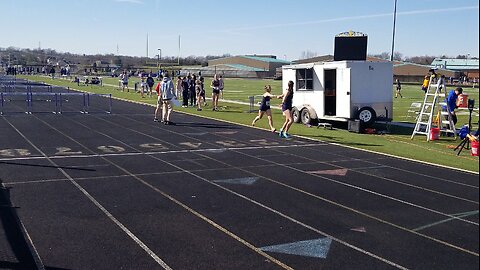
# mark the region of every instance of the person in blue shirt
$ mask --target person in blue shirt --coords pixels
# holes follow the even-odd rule
[[[451,90],[448,95],[446,99],[446,102],[449,109],[451,113],[454,124],[458,123],[457,122],[457,117],[455,113],[455,109],[458,108],[457,103],[458,96],[462,94],[463,93],[463,89],[461,87],[457,87],[455,90]],[[447,110],[448,109],[444,106],[443,110]]]

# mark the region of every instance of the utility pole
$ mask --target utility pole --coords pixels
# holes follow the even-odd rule
[[[392,46],[390,60],[391,61],[393,62],[394,56],[394,48],[395,40],[396,22],[396,16],[397,4],[397,0],[394,0],[394,5],[393,22],[393,27]]]
[[[157,66],[159,69],[160,65],[160,61],[162,56],[162,49],[160,48],[156,49],[158,50],[157,59]]]
[[[180,59],[181,45],[181,37],[179,34],[178,44],[179,48],[178,57],[177,63],[178,61],[178,65],[180,65]]]

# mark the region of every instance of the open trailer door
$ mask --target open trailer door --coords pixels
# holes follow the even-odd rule
[[[351,97],[351,69],[344,67],[339,67],[336,71],[336,116],[344,118],[352,118]]]

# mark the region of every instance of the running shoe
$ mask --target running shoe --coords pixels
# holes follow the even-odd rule
[[[157,122],[160,121],[156,118],[155,117],[153,121],[155,122]]]
[[[286,139],[290,138],[290,134],[289,134],[285,132],[283,132],[283,138],[287,138]]]

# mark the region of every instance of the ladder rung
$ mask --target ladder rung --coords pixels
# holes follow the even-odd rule
[[[439,102],[440,105],[445,106],[448,104],[444,102]]]
[[[432,106],[433,106],[433,103],[424,103],[424,107],[425,105]]]
[[[443,93],[439,93],[441,94],[438,94],[438,96],[443,97],[447,96]]]
[[[443,111],[442,110],[441,115],[445,116],[449,116],[451,114],[448,112]]]
[[[415,134],[429,135],[429,133],[421,131],[415,131]]]
[[[417,124],[422,125],[426,125],[430,124],[427,122],[419,122],[421,121],[417,122]]]

